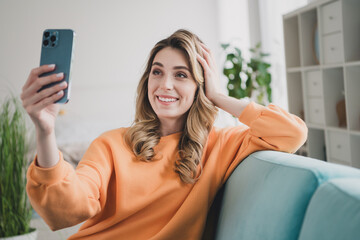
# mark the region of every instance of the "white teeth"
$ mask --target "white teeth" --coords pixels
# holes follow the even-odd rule
[[[159,100],[165,102],[174,102],[178,99],[174,98],[165,98],[159,97]]]

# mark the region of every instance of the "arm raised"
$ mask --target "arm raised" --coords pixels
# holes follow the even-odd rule
[[[204,70],[205,84],[205,92],[208,99],[212,101],[214,105],[231,114],[236,117],[240,116],[242,112],[250,102],[247,98],[241,99],[237,99],[223,94],[218,91],[216,84],[219,80],[219,76],[216,65],[215,60],[209,48],[208,48],[203,44],[201,44],[202,49],[203,57],[198,53],[197,58]]]

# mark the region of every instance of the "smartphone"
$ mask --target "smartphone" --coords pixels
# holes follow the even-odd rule
[[[68,102],[70,98],[71,82],[71,68],[73,60],[74,40],[75,36],[75,32],[70,29],[47,29],[43,32],[42,39],[42,46],[41,51],[40,66],[42,65],[55,64],[55,70],[44,74],[40,75],[40,77],[62,72],[64,73],[63,81],[67,81],[67,87],[64,91],[64,96],[55,103],[62,103],[64,104]],[[52,83],[42,87],[39,91],[52,86],[59,83]]]

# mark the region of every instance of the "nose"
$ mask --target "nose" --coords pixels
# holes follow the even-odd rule
[[[173,80],[171,76],[172,75],[167,74],[166,76],[165,74],[161,81],[161,88],[165,90],[172,90],[174,86],[173,84]]]

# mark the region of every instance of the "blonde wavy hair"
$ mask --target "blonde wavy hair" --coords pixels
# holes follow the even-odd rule
[[[148,97],[148,81],[153,61],[157,53],[166,47],[169,47],[181,50],[185,55],[188,61],[190,70],[193,78],[197,84],[197,88],[193,104],[187,113],[187,117],[182,134],[179,141],[178,148],[178,158],[174,164],[174,171],[178,173],[181,179],[185,183],[194,183],[200,177],[202,168],[201,161],[204,146],[215,119],[217,110],[211,101],[205,96],[204,83],[204,75],[202,67],[196,58],[197,52],[203,57],[200,45],[201,40],[194,34],[187,30],[180,29],[167,38],[158,42],[151,51],[149,57],[145,71],[142,76],[137,88],[136,109],[135,118],[134,122],[125,135],[125,141],[140,161],[151,161],[156,159],[154,148],[159,142],[161,137],[160,132],[160,121],[151,106]]]

